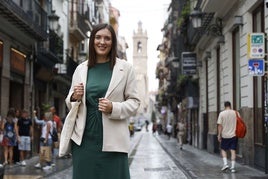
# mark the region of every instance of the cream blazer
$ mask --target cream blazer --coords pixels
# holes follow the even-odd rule
[[[113,106],[112,113],[108,114],[102,113],[103,125],[103,146],[102,151],[121,152],[128,153],[130,144],[128,125],[128,118],[136,113],[138,109],[140,104],[140,100],[138,97],[137,87],[134,69],[131,64],[123,60],[116,59],[116,63],[113,70],[111,80],[107,91],[105,97],[111,101]],[[87,110],[86,105],[85,92],[79,107],[77,117],[71,137],[71,138],[77,145],[81,144],[86,122],[86,118]],[[88,70],[87,61],[86,61],[77,66],[72,78],[72,83],[70,88],[69,93],[65,100],[67,106],[70,110],[72,106],[72,103],[79,103],[77,102],[70,102],[70,98],[72,94],[74,89],[74,84],[83,83],[86,88],[87,74]]]

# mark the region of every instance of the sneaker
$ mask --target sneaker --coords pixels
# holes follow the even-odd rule
[[[0,164],[0,168],[4,167],[2,166],[4,165]]]
[[[51,163],[51,167],[55,167],[56,166],[55,163]]]
[[[26,162],[24,161],[22,161],[21,164],[21,166],[26,166]]]
[[[21,162],[16,162],[17,165],[21,165]]]
[[[228,165],[224,165],[221,170],[222,171],[224,171],[230,167]]]
[[[48,165],[42,168],[44,170],[48,170],[52,168],[52,167]]]
[[[38,163],[33,167],[37,168],[41,168],[41,164],[39,163]]]
[[[230,168],[231,173],[235,173],[236,172],[235,168]]]

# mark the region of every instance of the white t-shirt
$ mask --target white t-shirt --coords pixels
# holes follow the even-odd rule
[[[236,128],[236,111],[235,111],[231,109],[228,109],[221,112],[220,113],[217,122],[217,124],[221,124],[223,128],[222,131],[221,136],[224,138],[231,138],[237,135],[235,134]]]
[[[42,132],[41,136],[42,138],[46,138],[47,128],[47,124],[49,123],[51,127],[50,130],[50,132],[51,134],[53,130],[53,122],[52,121],[48,121],[44,123],[42,127]],[[48,137],[50,140],[51,136],[49,133]]]
[[[168,123],[166,130],[167,128],[167,132],[170,133],[172,132],[172,126],[169,124]]]

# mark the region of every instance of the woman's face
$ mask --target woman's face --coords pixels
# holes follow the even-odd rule
[[[112,44],[112,37],[111,33],[108,29],[104,28],[106,29],[102,29],[97,32],[94,39],[94,48],[96,52],[97,56],[103,56],[107,57],[107,56],[111,50]]]

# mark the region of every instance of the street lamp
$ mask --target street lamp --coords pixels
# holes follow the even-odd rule
[[[192,22],[192,24],[194,28],[199,28],[200,26],[201,28],[202,18],[203,13],[199,10],[198,9],[194,9],[191,13],[190,15]]]
[[[52,10],[50,15],[48,16],[49,22],[49,26],[52,31],[56,31],[58,27],[58,25],[59,15],[58,17],[55,13],[55,10]]]
[[[203,23],[205,28],[205,32],[204,33],[213,35],[214,36],[223,36],[222,31],[223,26],[222,23],[222,19],[218,17],[217,17],[214,24],[211,24],[206,27],[206,23],[207,22]],[[201,11],[195,8],[191,13],[190,15],[193,27],[195,28],[199,28],[202,27],[202,17],[208,14],[206,13]],[[222,43],[224,39],[221,37],[219,42]]]

